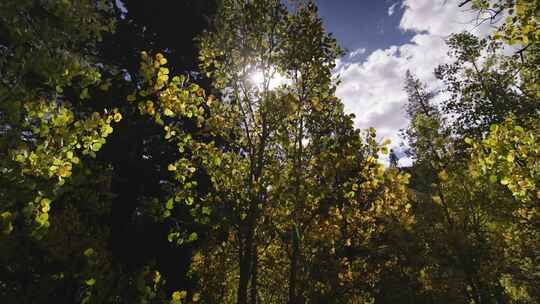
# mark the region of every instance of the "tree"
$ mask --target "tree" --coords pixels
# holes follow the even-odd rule
[[[505,196],[492,196],[495,191],[481,184],[469,175],[465,165],[467,160],[460,150],[459,142],[451,138],[450,128],[446,126],[439,109],[431,103],[431,94],[427,93],[419,81],[408,72],[405,89],[409,95],[407,111],[411,118],[411,124],[406,133],[416,162],[413,166],[413,176],[421,181],[415,182],[421,192],[416,195],[420,206],[416,214],[419,220],[415,232],[430,249],[425,248],[425,259],[422,274],[430,279],[428,284],[437,286],[437,296],[451,299],[457,295],[463,295],[462,301],[471,301],[475,303],[487,303],[503,297],[500,285],[496,280],[497,274],[489,271],[487,265],[497,257],[497,247],[490,243],[491,237],[487,223],[498,219],[488,211],[492,203],[498,202],[507,204]],[[455,295],[445,294],[445,289],[454,290]],[[445,240],[442,245],[440,239]]]
[[[411,221],[404,185],[407,179],[404,175],[385,174],[382,165],[377,164],[377,153],[388,148],[376,145],[373,129],[364,139],[353,127],[352,118],[344,114],[341,102],[333,96],[336,89],[331,70],[340,51],[332,37],[325,33],[313,2],[307,1],[288,11],[281,1],[225,1],[215,31],[201,37],[201,58],[203,67],[223,96],[220,102],[215,103],[213,113],[223,113],[224,121],[219,124],[223,134],[235,141],[222,152],[222,168],[206,169],[213,182],[212,195],[202,201],[220,221],[214,229],[219,232],[194,259],[193,274],[200,277],[201,298],[205,300],[246,303],[249,296],[251,303],[274,301],[294,303],[324,299],[354,297],[360,299],[367,290],[354,287],[357,281],[346,283],[344,272],[346,256],[363,268],[361,255],[346,253],[346,248],[358,241],[358,246],[375,238],[367,230],[384,231],[382,222],[407,224]],[[331,267],[326,270],[309,268],[320,263]],[[347,220],[350,228],[341,232],[337,228]],[[277,288],[287,281],[287,294]],[[275,86],[276,78],[285,78],[282,85]],[[215,277],[214,272],[221,272],[223,276]]]
[[[397,155],[393,149],[391,149],[390,152],[389,157],[389,161],[390,167],[391,167],[395,168],[399,166],[398,165],[399,159]]]
[[[268,188],[272,186],[271,179],[274,168],[282,167],[296,169],[291,181],[299,190],[303,179],[299,174],[304,161],[303,142],[306,137],[308,118],[322,108],[322,99],[328,96],[331,75],[330,69],[339,52],[333,39],[324,34],[313,4],[302,5],[296,13],[288,16],[286,7],[279,1],[255,1],[251,4],[237,1],[225,1],[219,18],[218,31],[207,35],[201,39],[203,67],[214,76],[214,83],[217,88],[224,89],[225,113],[235,120],[231,126],[237,137],[235,147],[240,155],[235,157],[240,169],[247,173],[238,182],[241,187],[231,194],[234,212],[230,220],[237,229],[236,233],[239,244],[239,277],[237,303],[246,303],[248,286],[250,284],[252,301],[256,301],[257,261],[258,246],[256,233],[264,210],[276,206],[268,201]],[[271,90],[271,83],[278,74],[291,80],[292,84],[280,90]],[[261,83],[254,83],[252,76],[262,74]],[[295,293],[295,282],[290,286],[292,298]],[[291,273],[293,283],[296,271],[293,266]]]
[[[530,117],[539,115],[535,112],[536,97],[532,94],[528,93],[525,84],[517,80],[515,76],[522,72],[522,65],[519,61],[519,55],[508,56],[500,55],[501,44],[492,41],[488,46],[488,40],[479,39],[468,33],[454,34],[448,41],[455,59],[455,63],[438,66],[436,73],[437,77],[443,80],[451,97],[443,104],[444,112],[454,117],[454,132],[461,136],[480,137],[489,130],[491,124],[501,123],[506,115],[512,114],[523,123],[527,122]]]
[[[425,119],[430,110],[418,96],[427,96],[409,88],[419,87],[408,75],[409,111],[412,119],[411,126],[407,131],[417,162],[413,167],[413,177],[419,178],[419,167],[424,167],[430,174],[422,174],[426,182],[414,182],[421,187],[416,195],[422,209],[415,209],[418,224],[414,231],[421,244],[429,244],[424,252],[424,260],[421,264],[422,284],[433,292],[436,298],[455,301],[462,295],[461,301],[470,301],[478,303],[513,302],[534,302],[537,292],[529,283],[535,282],[530,264],[514,267],[513,256],[527,255],[528,259],[535,260],[537,250],[534,245],[527,254],[519,248],[526,242],[536,243],[537,232],[529,225],[534,213],[528,204],[519,201],[519,197],[534,187],[535,171],[523,160],[513,164],[518,152],[524,158],[535,149],[528,145],[534,145],[526,130],[535,128],[537,112],[533,110],[536,100],[530,89],[530,76],[526,76],[524,82],[516,82],[514,76],[518,74],[531,75],[537,74],[521,56],[503,56],[496,53],[500,46],[496,41],[502,37],[497,35],[490,40],[480,40],[469,34],[463,33],[452,36],[449,42],[457,63],[441,66],[435,73],[448,84],[445,90],[452,93],[450,99],[443,102],[438,114],[429,116],[440,119]],[[520,152],[507,150],[501,141],[502,137],[514,143],[509,146],[520,147]],[[526,174],[514,173],[518,178],[512,181],[507,170],[527,170]],[[509,137],[514,127],[521,135],[514,134],[514,139],[525,137],[525,142],[511,141]],[[439,117],[454,115],[449,126]],[[487,51],[487,59],[481,64],[482,49]],[[501,187],[513,184],[511,193]],[[520,215],[528,214],[527,219],[517,220]],[[445,290],[454,290],[453,295],[445,294]],[[516,231],[527,231],[525,237]],[[516,181],[527,175],[526,180]],[[531,55],[525,50],[525,58]],[[439,240],[446,240],[442,245]]]
[[[152,120],[140,115],[137,109],[125,103],[125,97],[137,90],[142,80],[139,72],[141,51],[155,54],[161,52],[166,59],[170,77],[184,75],[204,88],[208,88],[208,83],[198,69],[196,36],[205,28],[210,26],[209,19],[217,7],[217,1],[117,1],[115,9],[116,28],[115,32],[104,36],[103,41],[98,44],[99,60],[104,63],[116,67],[123,72],[116,77],[106,97],[109,103],[122,109],[124,119],[116,128],[98,157],[99,161],[109,164],[114,168],[111,183],[111,189],[115,196],[111,206],[111,235],[109,240],[115,264],[122,264],[125,270],[138,274],[141,265],[154,262],[165,280],[165,289],[172,293],[181,286],[187,289],[192,283],[186,275],[192,254],[192,244],[175,245],[169,242],[167,236],[170,229],[180,223],[192,222],[189,205],[177,206],[183,211],[177,211],[173,217],[162,220],[154,216],[157,203],[167,201],[170,189],[165,180],[172,181],[171,173],[166,167],[182,155],[175,143],[171,143],[162,136],[162,128]],[[188,120],[178,119],[185,132],[196,134],[197,126]],[[199,174],[197,180],[202,190],[208,182]],[[185,231],[202,232],[198,226],[190,227],[184,224]]]
[[[139,74],[136,67],[125,72],[123,63],[102,53],[103,37],[109,38],[119,17],[113,13],[117,3],[113,1],[8,1],[1,4],[1,39],[3,55],[0,64],[2,74],[1,143],[2,192],[0,198],[0,207],[5,235],[2,236],[2,298],[17,299],[28,302],[41,301],[51,297],[67,302],[84,301],[104,302],[118,296],[129,302],[165,296],[161,289],[164,282],[169,283],[168,290],[188,287],[182,270],[168,270],[163,243],[167,244],[167,226],[159,209],[164,207],[171,190],[162,183],[175,180],[167,169],[167,162],[178,157],[176,143],[170,145],[161,134],[162,127],[140,116],[138,109],[126,101],[126,95],[137,94],[147,75]],[[149,152],[150,143],[173,151],[161,166],[144,161],[144,156],[153,155]],[[136,243],[124,241],[141,236],[143,231],[153,239],[152,245],[144,250],[122,245]],[[192,117],[182,116],[175,119],[187,129],[196,129]],[[157,268],[165,269],[168,278],[163,279]],[[162,65],[167,60],[160,54],[157,60]],[[155,71],[164,80],[165,69]],[[129,170],[123,165],[134,159]],[[125,146],[125,138],[135,139]],[[134,129],[144,126],[145,133]],[[136,62],[141,57],[136,49]],[[183,253],[189,258],[189,252],[184,249]],[[142,135],[144,141],[132,134]],[[148,94],[148,101],[156,97]]]

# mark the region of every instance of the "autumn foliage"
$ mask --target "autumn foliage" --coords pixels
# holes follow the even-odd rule
[[[326,32],[314,1],[224,0],[212,8],[182,3],[203,31],[186,33],[185,48],[165,39],[158,21],[145,19],[138,4],[127,0],[124,9],[115,1],[34,1],[8,0],[0,2],[0,301],[4,303],[402,303],[538,303],[540,299],[540,74],[538,1],[471,1],[474,10],[506,15],[500,28],[484,40],[467,33],[457,33],[448,38],[453,62],[439,66],[435,72],[448,99],[435,103],[436,94],[411,73],[406,74],[407,114],[411,122],[403,134],[413,166],[397,168],[397,155],[389,167],[380,158],[389,153],[390,142],[377,137],[376,129],[359,130],[335,93],[340,78],[333,74],[336,60],[344,54],[335,38]],[[117,41],[131,41],[125,55],[114,53]],[[501,51],[510,44],[518,47],[511,55]]]

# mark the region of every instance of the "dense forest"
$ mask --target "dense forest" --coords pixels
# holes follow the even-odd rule
[[[375,129],[359,130],[335,93],[340,81],[334,73],[336,62],[344,53],[337,40],[325,30],[314,1],[251,0],[149,1],[127,0],[0,0],[0,303],[9,303],[409,303],[540,304],[540,0],[462,0],[449,2],[478,11],[478,22],[493,22],[498,26],[489,37],[477,37],[465,31],[447,37],[451,60],[432,71],[443,87],[435,92],[410,71],[405,75],[406,109],[410,124],[401,132],[413,165],[401,168],[388,140],[380,140]]]

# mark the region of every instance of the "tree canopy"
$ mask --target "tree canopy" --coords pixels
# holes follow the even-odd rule
[[[37,0],[4,0],[0,4],[0,301],[4,303],[361,303],[538,303],[540,299],[540,93],[538,1],[460,1],[456,7],[472,2],[472,7],[492,19],[505,15],[502,25],[490,36],[482,39],[466,32],[454,34],[447,39],[452,61],[439,66],[433,73],[443,86],[436,92],[409,71],[403,88],[409,98],[405,109],[410,122],[402,134],[414,164],[402,168],[389,140],[378,140],[376,129],[359,130],[335,93],[340,81],[334,73],[336,62],[344,53],[336,39],[326,31],[314,1],[251,0],[189,1]],[[390,165],[383,164],[382,155],[389,155]],[[516,46],[513,52],[504,51],[509,45]]]

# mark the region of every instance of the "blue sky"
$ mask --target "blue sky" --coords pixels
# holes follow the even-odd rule
[[[316,0],[320,14],[328,31],[332,32],[339,41],[341,46],[350,51],[354,51],[360,49],[365,49],[364,55],[377,49],[382,48],[386,48],[396,44],[403,44],[409,41],[413,34],[399,29],[399,24],[403,10],[400,1],[394,0]],[[391,6],[392,15],[389,15],[389,10]]]
[[[473,21],[476,17],[469,7],[458,8],[460,1],[454,0],[316,0],[320,14],[327,30],[334,34],[341,46],[348,50],[349,54],[338,60],[335,74],[341,78],[341,83],[336,92],[345,105],[345,111],[356,115],[355,125],[359,128],[376,127],[380,140],[387,138],[393,140],[392,148],[396,149],[402,157],[400,165],[409,165],[411,160],[403,157],[399,130],[407,126],[408,122],[404,109],[407,98],[403,89],[405,72],[409,70],[432,89],[438,89],[440,85],[432,73],[437,66],[452,61],[447,55],[448,50],[445,41],[451,34],[466,30],[483,37],[494,29],[487,24],[478,25]],[[448,97],[441,94],[436,102]]]

